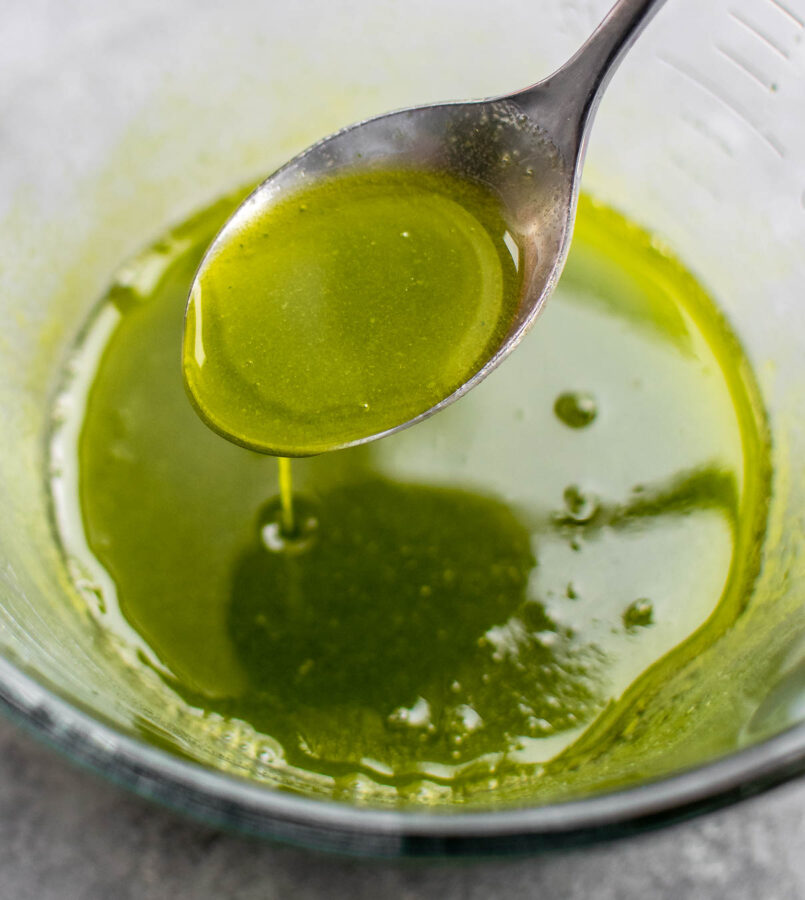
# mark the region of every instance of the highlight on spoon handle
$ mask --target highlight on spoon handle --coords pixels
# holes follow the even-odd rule
[[[547,124],[550,134],[563,137],[564,149],[572,154],[583,145],[587,130],[603,93],[619,63],[665,0],[618,0],[592,35],[570,60],[545,80],[512,97],[538,120]]]
[[[666,0],[618,0],[590,38],[564,66],[551,76],[551,80],[569,81],[577,91],[585,90],[589,103],[599,98],[621,60],[637,39],[650,20]]]

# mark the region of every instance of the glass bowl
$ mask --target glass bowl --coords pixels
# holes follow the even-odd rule
[[[0,506],[0,701],[16,719],[69,756],[143,795],[217,825],[310,847],[371,856],[487,855],[561,846],[633,833],[747,796],[805,771],[805,558],[803,547],[805,424],[805,302],[805,118],[805,0],[670,0],[625,61],[602,104],[589,152],[584,188],[662,237],[716,297],[739,336],[758,377],[773,436],[774,487],[760,578],[765,581],[730,632],[671,678],[666,697],[691,697],[685,742],[654,749],[638,782],[623,790],[597,784],[588,796],[547,805],[520,803],[489,809],[375,809],[273,789],[240,776],[238,766],[207,768],[143,738],[143,723],[159,717],[159,697],[134,677],[67,577],[54,531],[45,474],[53,392],[69,347],[119,262],[212,198],[260,177],[301,148],[339,126],[394,107],[507,92],[535,81],[568,57],[607,10],[608,0],[480,3],[475,0],[274,4],[241,0],[220,4],[141,2],[109,5],[95,0],[36,1],[0,11],[0,51],[4,60],[0,209],[5,238],[0,255]]]

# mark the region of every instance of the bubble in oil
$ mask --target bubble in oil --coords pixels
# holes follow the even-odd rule
[[[453,709],[451,717],[453,726],[458,729],[462,735],[466,735],[476,731],[483,727],[483,720],[479,713],[471,706],[467,704],[460,704]]]
[[[396,709],[388,716],[387,720],[388,724],[395,727],[424,728],[428,730],[432,730],[431,709],[427,700],[420,696],[411,707],[400,707]]]
[[[295,527],[291,533],[284,527],[282,505],[278,497],[265,505],[258,515],[258,531],[261,543],[265,549],[272,553],[280,553],[295,555],[308,551],[316,542],[319,524],[314,505],[309,499],[295,495],[293,499]]]
[[[554,405],[554,412],[558,419],[570,428],[579,429],[589,426],[596,419],[598,412],[595,398],[589,392],[564,392],[557,398]]]
[[[598,501],[593,494],[582,491],[577,485],[569,485],[563,493],[565,508],[556,518],[562,524],[585,524],[590,522],[598,512],[599,506]]]

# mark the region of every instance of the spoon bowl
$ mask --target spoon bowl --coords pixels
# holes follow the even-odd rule
[[[381,169],[413,169],[442,172],[485,184],[498,194],[522,284],[514,319],[500,344],[460,386],[426,410],[399,424],[329,447],[341,449],[385,437],[433,415],[477,385],[508,356],[528,331],[558,281],[569,249],[588,134],[600,97],[618,63],[664,0],[619,0],[591,37],[567,64],[533,87],[500,97],[409,108],[361,121],[327,137],[300,153],[260,184],[235,211],[207,250],[191,286],[188,308],[204,274],[221,247],[231,242],[251,221],[287,197],[325,178]],[[243,442],[211,422],[212,427],[239,443]],[[207,420],[201,404],[196,404],[200,415]]]

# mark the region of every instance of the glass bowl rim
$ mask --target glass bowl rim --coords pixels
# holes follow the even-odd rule
[[[77,763],[146,798],[215,827],[308,848],[348,855],[381,858],[473,856],[486,857],[537,852],[628,836],[682,820],[753,795],[805,773],[805,722],[714,761],[631,787],[545,805],[505,807],[458,812],[442,809],[429,811],[367,807],[279,790],[195,763],[122,732],[71,703],[7,659],[0,657],[0,708],[32,734]]]

